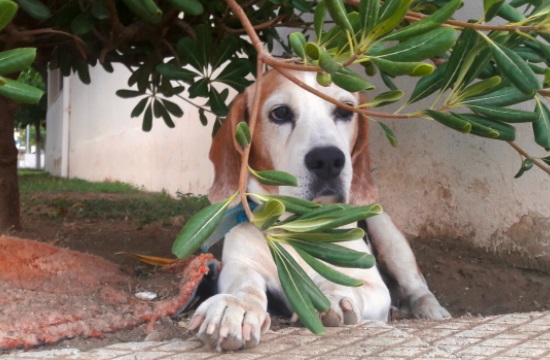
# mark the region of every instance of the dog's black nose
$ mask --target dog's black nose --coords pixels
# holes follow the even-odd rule
[[[321,147],[312,149],[309,153],[306,154],[305,161],[306,167],[319,178],[325,180],[333,179],[339,175],[344,167],[345,163],[345,155],[339,148],[332,146],[330,147]]]

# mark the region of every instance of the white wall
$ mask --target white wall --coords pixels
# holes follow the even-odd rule
[[[148,190],[166,190],[174,195],[177,191],[201,194],[206,192],[213,177],[213,171],[208,160],[208,152],[210,143],[211,125],[203,127],[196,118],[196,110],[185,103],[180,102],[185,113],[181,119],[173,119],[177,127],[170,129],[160,120],[155,118],[152,131],[148,133],[141,131],[141,119],[131,119],[130,114],[138,99],[121,99],[114,94],[116,90],[127,87],[128,70],[118,65],[114,74],[108,74],[99,67],[91,70],[92,85],[88,86],[81,83],[76,75],[64,80],[70,84],[64,88],[64,95],[70,87],[70,104],[64,104],[65,108],[69,108],[70,117],[66,125],[69,134],[67,176],[99,181],[104,180],[117,180],[127,182]],[[55,174],[59,174],[62,136],[61,126],[49,126],[59,120],[59,112],[62,107],[59,99],[50,109],[48,115],[48,151],[47,170]]]
[[[393,128],[400,144],[395,148],[390,147],[381,130],[371,125],[371,147],[373,162],[373,175],[379,187],[382,206],[391,214],[398,225],[408,234],[425,238],[440,237],[450,237],[471,242],[498,251],[518,250],[531,256],[550,260],[550,178],[540,170],[533,169],[518,179],[513,179],[522,160],[507,143],[464,135],[433,122],[411,121],[384,121]],[[518,141],[531,154],[542,155],[543,151],[527,144],[533,141],[530,127],[521,127]]]
[[[411,120],[383,120],[386,124],[392,127],[399,142],[397,149],[390,146],[379,126],[373,123],[370,137],[373,162],[373,175],[380,189],[382,206],[391,214],[398,225],[411,237],[419,236],[423,238],[451,237],[461,241],[468,241],[496,252],[514,252],[527,257],[517,259],[525,265],[550,268],[550,177],[536,167],[517,179],[513,179],[521,164],[521,158],[508,143],[459,133],[432,121]],[[519,124],[516,143],[533,156],[549,156],[543,149],[535,144],[530,124]],[[482,2],[467,1],[458,19],[478,18],[483,13]],[[413,84],[406,87],[406,97],[410,96]],[[432,99],[419,105],[428,108],[431,104]],[[535,104],[530,104],[523,109],[532,111]]]

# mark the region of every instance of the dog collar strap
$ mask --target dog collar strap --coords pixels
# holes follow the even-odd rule
[[[209,237],[203,244],[201,248],[202,252],[207,252],[209,248],[225,237],[226,234],[234,227],[241,223],[248,222],[249,220],[243,206],[240,202],[238,205],[226,211],[221,220],[220,223]],[[257,204],[249,200],[248,204],[251,210],[254,210],[257,206]]]

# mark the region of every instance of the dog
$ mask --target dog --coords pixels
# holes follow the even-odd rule
[[[275,169],[293,174],[299,180],[296,187],[278,187],[261,185],[252,175],[248,179],[247,190],[252,193],[286,195],[322,203],[345,202],[354,205],[366,205],[376,202],[377,191],[370,174],[370,160],[367,146],[368,134],[367,119],[352,112],[336,106],[303,89],[274,70],[264,74],[263,85],[260,89],[254,84],[234,100],[228,116],[213,139],[209,157],[214,164],[215,178],[209,193],[209,201],[216,202],[228,198],[238,187],[240,156],[234,134],[237,123],[248,120],[255,93],[260,91],[260,108],[250,154],[249,165],[256,170]],[[353,288],[335,284],[315,273],[291,248],[287,249],[331,302],[331,309],[319,315],[325,326],[336,326],[359,323],[364,320],[388,321],[392,301],[389,288],[382,277],[382,272],[389,276],[395,303],[416,318],[441,319],[450,317],[449,312],[441,306],[429,289],[418,267],[413,253],[405,237],[396,227],[387,213],[366,219],[368,236],[373,248],[362,239],[341,244],[357,251],[375,253],[378,266],[368,269],[338,268],[343,272],[364,282],[361,287]],[[203,302],[192,317],[189,326],[205,344],[219,351],[253,347],[259,343],[261,336],[270,326],[270,317],[267,311],[269,293],[284,299],[276,267],[262,233],[251,223],[245,222],[236,226],[226,234],[223,247],[222,268],[218,281],[218,294]],[[304,83],[350,106],[357,106],[361,101],[361,94],[348,92],[334,85],[324,87],[317,84],[315,73],[293,71],[290,73]]]

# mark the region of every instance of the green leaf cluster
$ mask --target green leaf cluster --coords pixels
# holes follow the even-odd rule
[[[154,68],[138,67],[128,81],[129,86],[137,85],[138,90],[119,90],[116,94],[122,97],[139,96],[144,96],[149,99],[138,103],[132,113],[132,117],[140,117],[143,113],[143,131],[151,131],[153,117],[162,118],[168,127],[175,127],[172,116],[180,117],[184,114],[179,105],[167,99],[174,96],[193,104],[199,109],[202,124],[206,126],[208,122],[204,112],[210,112],[218,119],[224,119],[230,109],[227,104],[230,87],[241,93],[252,82],[246,78],[253,70],[249,60],[241,57],[242,44],[237,35],[226,35],[218,48],[213,49],[214,36],[209,25],[200,25],[196,27],[196,38],[186,37],[180,38],[176,45],[177,56],[164,63],[157,64]],[[200,107],[192,100],[206,97],[206,103]],[[184,90],[188,90],[188,98],[181,95]]]
[[[313,333],[323,333],[324,329],[317,312],[327,311],[331,303],[287,250],[293,249],[311,268],[330,281],[346,286],[361,286],[362,282],[346,275],[328,264],[339,267],[368,268],[374,266],[375,261],[372,255],[356,251],[337,244],[343,242],[362,239],[366,234],[359,228],[341,229],[349,225],[381,213],[382,209],[378,204],[356,207],[346,204],[319,204],[306,200],[285,196],[247,193],[246,196],[260,204],[253,211],[250,222],[262,231],[273,256],[278,272],[282,287],[293,310]],[[211,205],[202,210],[189,220],[174,242],[172,250],[177,257],[183,259],[197,251],[223,221],[224,215],[239,193],[238,192],[228,199]],[[297,182],[295,177],[285,172],[272,170],[257,171],[249,167],[249,172],[262,184],[272,186],[296,186]],[[238,142],[244,148],[250,144],[250,134],[247,124],[243,122],[238,124],[235,134]]]
[[[8,98],[19,103],[34,104],[38,103],[44,92],[34,87],[7,77],[5,76],[18,73],[29,68],[36,58],[36,48],[18,48],[16,49],[0,52],[0,95]],[[8,0],[0,0],[0,31],[10,23],[16,14],[18,7],[15,2]]]
[[[314,10],[315,39],[306,39],[300,32],[289,35],[290,48],[307,64],[320,66],[323,70],[317,78],[320,85],[327,86],[333,83],[349,91],[374,90],[368,78],[379,74],[389,89],[363,105],[367,108],[386,105],[398,101],[405,95],[394,82],[401,76],[418,77],[417,84],[400,110],[433,94],[437,96],[430,109],[414,113],[410,117],[423,115],[455,130],[492,139],[511,141],[515,139],[515,123],[532,122],[535,142],[545,149],[550,149],[550,136],[547,112],[547,102],[550,80],[550,52],[548,28],[550,24],[550,6],[543,1],[510,1],[484,0],[484,17],[470,23],[482,25],[495,17],[511,26],[530,26],[529,30],[509,31],[492,30],[483,31],[468,27],[450,27],[445,25],[463,4],[462,0],[426,1],[394,0],[360,0],[357,7],[346,6],[339,0],[321,0]],[[365,68],[365,75],[350,71],[347,66],[360,63]],[[392,145],[396,145],[397,141],[390,128],[380,123]],[[528,101],[536,104],[532,112],[524,110]],[[327,14],[334,22],[334,27],[326,23]]]

